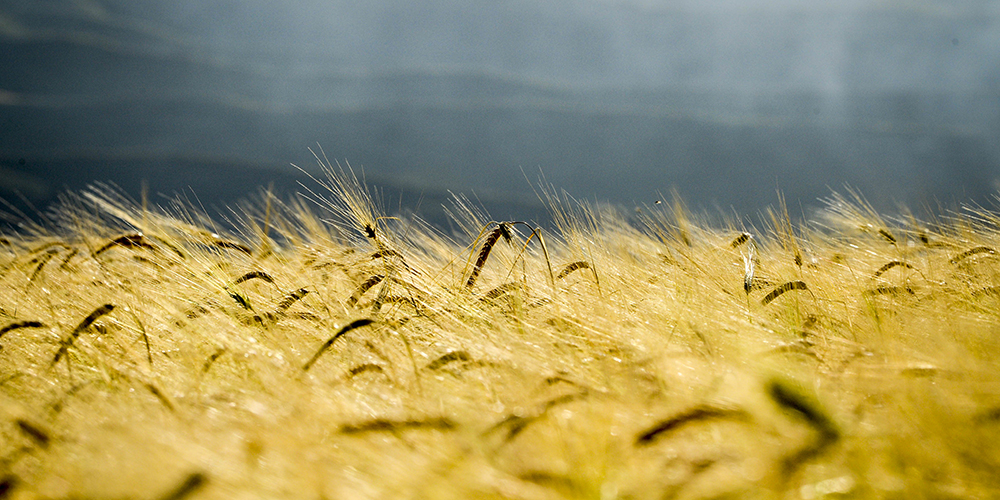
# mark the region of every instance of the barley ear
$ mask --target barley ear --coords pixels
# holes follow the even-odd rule
[[[308,371],[311,367],[328,348],[339,338],[350,331],[374,323],[373,319],[363,318],[354,321],[342,328],[325,342],[317,351],[313,356],[303,367],[303,371]]]
[[[92,325],[94,321],[114,310],[115,305],[111,304],[105,304],[97,308],[80,323],[70,334],[67,338],[60,342],[60,346],[50,365],[54,366],[61,358],[67,354],[69,349],[80,334]]]
[[[761,300],[761,304],[765,306],[785,293],[792,290],[808,290],[807,285],[802,281],[793,281],[787,282],[777,287],[769,293]]]
[[[488,234],[478,255],[475,263],[466,284],[466,288],[472,288],[474,285],[485,263],[488,258],[493,247],[499,239],[501,235],[505,233],[509,235],[509,230],[504,222],[499,222],[496,227]]]

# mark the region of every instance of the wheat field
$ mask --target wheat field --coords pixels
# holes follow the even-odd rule
[[[23,223],[0,240],[0,499],[459,498],[557,499],[738,498],[1000,498],[1000,309],[999,214],[974,207],[924,221],[907,214],[880,216],[857,194],[831,195],[824,211],[794,224],[781,203],[752,226],[738,220],[710,220],[671,200],[628,212],[577,201],[545,185],[536,188],[553,216],[551,226],[491,219],[459,196],[450,211],[456,230],[448,235],[416,219],[388,215],[351,170],[323,160],[325,175],[284,201],[266,191],[213,219],[191,199],[151,206],[103,185],[68,196],[39,223]]]

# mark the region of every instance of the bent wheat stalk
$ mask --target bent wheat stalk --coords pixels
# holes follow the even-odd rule
[[[548,249],[541,232],[541,228],[535,228],[526,222],[520,221],[514,221],[509,224],[521,224],[528,228],[531,232],[533,237],[537,237],[547,266],[549,285],[555,293],[555,276],[553,272],[551,261],[549,254]],[[525,243],[526,248],[531,238],[530,236]]]

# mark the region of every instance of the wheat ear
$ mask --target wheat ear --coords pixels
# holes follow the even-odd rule
[[[802,281],[796,281],[798,280],[785,283],[777,287],[769,293],[761,300],[761,304],[765,306],[786,292],[793,290],[808,290],[807,285]]]
[[[22,321],[9,324],[1,328],[0,329],[0,338],[2,338],[4,334],[8,333],[10,331],[23,328],[42,328],[46,326],[38,321]]]
[[[155,250],[155,247],[146,241],[142,233],[134,233],[120,236],[111,240],[107,243],[95,251],[94,250],[93,256],[95,257],[115,246],[120,246],[124,248],[129,248],[133,249],[138,248],[142,248],[148,250]]]
[[[372,324],[374,322],[372,319],[365,318],[354,321],[342,328],[325,342],[317,351],[313,356],[303,367],[303,371],[308,371],[311,367],[326,350],[340,337],[352,330],[358,328]]]
[[[649,445],[664,435],[685,425],[706,420],[735,420],[748,421],[752,418],[749,413],[739,408],[729,408],[701,405],[658,423],[638,435],[635,440],[635,446],[644,446]]]
[[[992,248],[984,246],[980,246],[968,250],[956,256],[949,261],[952,264],[957,264],[958,262],[967,258],[981,253],[996,254],[996,250]]]
[[[471,288],[475,283],[485,263],[488,258],[493,247],[503,234],[506,240],[510,242],[510,235],[507,223],[499,222],[496,227],[488,234],[478,255],[475,263],[466,284],[466,288]]]
[[[555,279],[563,279],[571,273],[579,269],[590,269],[590,264],[585,261],[577,261],[571,263],[567,265],[556,275]]]
[[[872,278],[877,278],[884,273],[894,267],[899,266],[904,267],[908,269],[915,269],[912,265],[902,261],[893,260],[880,267],[873,275]]]
[[[75,340],[81,333],[92,325],[94,321],[111,312],[116,306],[112,304],[105,304],[97,308],[89,315],[71,332],[69,336],[60,343],[60,347],[53,359],[51,364],[55,365],[63,356],[67,354],[69,349]]]

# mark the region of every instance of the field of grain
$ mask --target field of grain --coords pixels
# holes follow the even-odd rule
[[[536,189],[551,209],[551,225],[491,220],[461,197],[453,205],[454,234],[384,212],[349,170],[324,161],[328,174],[284,201],[267,193],[213,218],[189,199],[162,206],[129,200],[107,186],[69,195],[42,223],[25,223],[5,233],[0,248],[0,499],[461,498],[557,499],[762,498],[983,498],[1000,496],[1000,281],[998,214],[981,208],[950,212],[934,220],[875,214],[856,194],[832,195],[824,212],[794,223],[782,205],[750,222],[703,219],[672,199],[630,212],[578,202],[546,185]]]

